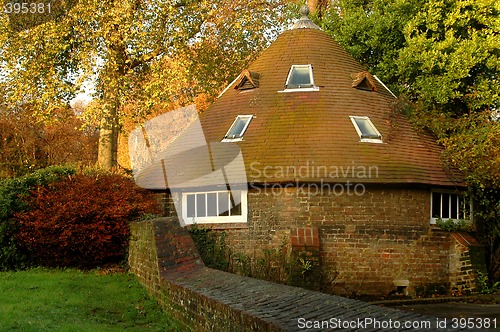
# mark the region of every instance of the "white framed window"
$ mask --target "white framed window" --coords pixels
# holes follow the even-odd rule
[[[431,214],[430,223],[435,225],[438,219],[446,220],[450,219],[454,221],[465,220],[469,220],[471,211],[471,203],[465,199],[463,195],[459,193],[451,191],[431,191]]]
[[[306,65],[292,65],[287,77],[284,91],[279,92],[295,92],[314,91],[318,91],[319,89],[315,84],[312,64]]]
[[[185,224],[202,223],[236,223],[247,222],[247,190],[226,190],[222,191],[196,192],[187,192],[182,194],[182,216]]]
[[[241,141],[254,115],[238,115],[222,140],[222,142],[232,142]]]
[[[357,133],[358,133],[361,142],[379,143],[383,143],[381,134],[373,124],[369,118],[365,116],[350,116],[350,118]]]

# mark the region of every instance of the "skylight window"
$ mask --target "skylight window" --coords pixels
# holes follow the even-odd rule
[[[315,85],[312,65],[292,65],[287,78],[284,92],[297,91],[315,91],[320,90]]]
[[[238,115],[223,139],[222,142],[230,142],[241,141],[245,132],[253,117],[252,115]]]
[[[382,137],[380,133],[376,128],[368,117],[354,116],[349,116],[362,142],[382,143]]]

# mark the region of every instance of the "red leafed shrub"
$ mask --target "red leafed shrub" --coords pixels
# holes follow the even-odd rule
[[[18,243],[29,252],[32,261],[35,265],[53,267],[70,267],[91,268],[108,263],[119,262],[125,258],[129,236],[129,222],[145,213],[158,213],[158,205],[153,196],[135,186],[132,180],[119,175],[101,174],[97,175],[75,175],[45,187],[39,187],[32,192],[32,196],[28,199],[29,209],[14,216],[19,225],[17,237]]]

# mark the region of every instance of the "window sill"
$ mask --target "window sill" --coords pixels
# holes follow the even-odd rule
[[[361,141],[359,142],[366,143],[370,143],[383,144],[384,142],[380,139],[371,139],[363,138],[359,140]]]
[[[239,222],[235,223],[206,223],[190,224],[186,225],[186,228],[189,229],[196,227],[202,228],[206,228],[216,230],[237,229],[248,229],[248,223],[246,222]]]
[[[239,137],[241,138],[235,138],[231,139],[225,138],[222,140],[220,141],[223,142],[238,142],[243,141],[243,137]]]
[[[314,87],[310,88],[299,88],[287,89],[280,91],[276,91],[279,93],[285,93],[302,92],[313,92],[318,91],[321,89],[318,87]]]

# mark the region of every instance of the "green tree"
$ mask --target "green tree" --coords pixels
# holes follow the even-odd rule
[[[500,4],[492,0],[429,0],[417,14],[405,26],[404,32],[407,43],[406,47],[400,51],[396,62],[400,76],[405,84],[405,91],[411,100],[418,101],[418,108],[434,115],[439,113],[454,120],[466,114],[470,120],[475,121],[470,115],[498,109],[500,98],[499,74],[500,70]],[[437,122],[424,116],[423,120],[430,120],[426,125],[439,137],[446,137],[453,124]]]
[[[191,67],[187,73],[194,76],[203,74],[212,69],[221,69],[197,81],[211,93],[226,81],[231,71],[223,71],[234,63],[249,61],[259,49],[256,45],[265,46],[267,38],[272,38],[280,24],[283,1],[278,0],[234,2],[228,0],[218,1],[190,0],[154,2],[137,0],[114,1],[81,0],[64,2],[53,2],[52,13],[46,16],[1,14],[0,23],[0,90],[9,110],[21,106],[32,109],[37,119],[50,120],[52,112],[68,102],[87,80],[94,82],[96,103],[89,109],[89,117],[100,123],[99,162],[105,168],[115,167],[117,158],[117,145],[121,114],[125,105],[135,103],[141,112],[146,113],[153,108],[156,102],[177,98],[168,94],[170,86],[177,84],[175,80],[167,79],[165,84],[148,80],[179,76],[175,73],[157,73],[162,67],[162,60],[179,58],[188,59],[189,54],[193,56],[188,63]],[[216,56],[208,56],[215,48],[218,52]]]
[[[369,71],[377,75],[396,93],[402,92],[402,86],[400,76],[396,63],[400,50],[407,45],[404,33],[404,29],[409,20],[421,9],[422,1],[410,0],[397,0],[393,1],[383,0],[338,0],[327,11],[319,23],[321,27],[346,49],[352,56],[365,65]]]

